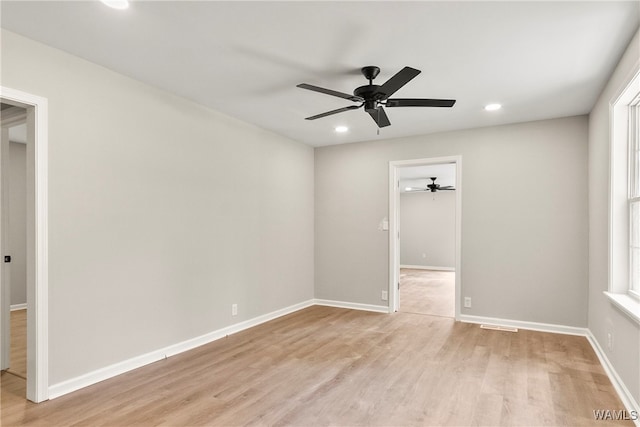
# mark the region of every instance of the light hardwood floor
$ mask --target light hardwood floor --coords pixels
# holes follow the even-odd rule
[[[524,331],[513,333],[479,329],[478,325],[458,323],[449,318],[405,313],[383,314],[327,307],[314,306],[56,399],[37,405],[24,401],[25,381],[3,372],[1,379],[1,425],[104,426],[156,425],[188,426],[196,425],[399,426],[436,425],[567,425],[632,425],[631,423],[594,421],[593,409],[624,409],[590,346],[584,337]]]
[[[400,273],[399,312],[433,315],[451,317],[455,317],[455,272],[430,270],[410,269],[401,268]]]
[[[27,356],[26,351],[26,347],[27,309],[22,310],[15,310],[10,313],[11,331],[11,344],[9,371],[15,375],[25,378],[27,374],[26,363]]]

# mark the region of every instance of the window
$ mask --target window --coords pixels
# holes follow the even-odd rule
[[[640,71],[636,69],[635,73],[611,104],[610,177],[610,186],[609,289],[606,293],[610,300],[633,319],[640,324]]]
[[[628,121],[629,171],[629,177],[628,181],[629,191],[628,201],[629,223],[629,263],[630,267],[629,278],[629,293],[636,298],[640,299],[640,96],[637,96],[630,104],[628,108],[629,117]]]

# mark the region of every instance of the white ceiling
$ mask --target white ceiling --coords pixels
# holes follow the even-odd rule
[[[58,48],[277,133],[316,146],[404,136],[584,114],[588,113],[640,22],[639,1],[440,2],[428,1],[283,2],[207,1],[134,1],[126,11],[111,10],[97,1],[38,2],[0,1],[2,27]],[[309,122],[303,118],[352,104],[348,101],[294,87],[303,82],[349,93],[366,82],[358,71],[364,65],[378,65],[382,70],[375,83],[381,84],[407,64],[423,72],[393,96],[402,97],[458,99],[454,108],[398,108],[386,110],[393,125],[376,132],[375,122],[360,109]],[[495,113],[485,112],[483,105],[499,101],[505,108]],[[341,135],[332,131],[336,125],[349,125],[350,131]]]
[[[405,187],[418,188],[427,188],[426,186],[432,183],[430,177],[436,177],[436,184],[443,186],[456,186],[456,165],[452,163],[448,164],[438,164],[418,166],[410,166],[398,168],[398,177],[400,184],[400,192],[406,192]]]

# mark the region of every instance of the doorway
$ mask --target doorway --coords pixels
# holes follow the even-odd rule
[[[400,234],[400,284],[398,306],[398,311],[403,312],[451,317],[455,317],[455,215],[456,167],[455,163],[409,166],[398,169],[399,191],[398,223]]]
[[[0,153],[0,239],[2,246],[2,259],[0,265],[0,367],[3,371],[8,368],[13,371],[22,370],[26,375],[26,398],[37,403],[48,399],[48,241],[47,228],[48,222],[47,195],[48,135],[47,128],[48,114],[47,99],[8,88],[0,87],[0,119],[2,130]],[[25,227],[26,303],[22,325],[11,323],[11,255],[9,248],[10,227],[9,222],[9,200],[10,146],[9,129],[20,123],[25,123],[26,138],[24,150],[25,168]],[[11,342],[12,325],[14,338],[20,333],[18,328],[26,323],[26,334],[22,332],[26,347],[26,365],[21,367],[12,360],[21,357],[15,353],[20,343]],[[25,307],[14,303],[14,313]]]
[[[389,162],[390,187],[389,200],[390,257],[389,261],[390,281],[389,286],[390,312],[400,311],[460,318],[461,262],[461,156]]]
[[[1,169],[4,173],[1,180],[3,197],[1,205],[3,210],[0,216],[4,221],[7,232],[2,235],[2,253],[11,258],[3,260],[6,273],[3,277],[6,294],[10,304],[8,348],[8,366],[3,365],[7,372],[26,381],[27,371],[26,362],[27,330],[26,261],[27,255],[26,244],[27,240],[26,231],[26,181],[27,113],[26,109],[0,102],[0,114],[2,118],[2,152],[0,156],[4,162]]]

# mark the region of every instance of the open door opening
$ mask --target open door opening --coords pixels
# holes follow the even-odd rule
[[[390,213],[390,283],[389,287],[390,311],[396,311],[459,318],[461,279],[460,270],[461,224],[461,156],[390,162]]]
[[[0,206],[2,210],[0,217],[3,221],[2,232],[3,274],[3,290],[10,308],[10,315],[6,315],[6,303],[4,304],[3,317],[9,322],[8,333],[3,330],[3,350],[9,357],[3,357],[3,370],[26,381],[27,375],[27,319],[27,283],[26,214],[27,198],[26,189],[27,113],[26,109],[8,104],[0,103],[0,113],[2,117],[2,131],[0,159],[3,161],[1,171],[2,199]]]
[[[0,364],[3,376],[22,377],[24,393],[28,400],[40,402],[48,399],[48,257],[47,164],[47,112],[47,99],[8,88],[0,87],[0,123],[2,127],[2,137],[0,141],[0,238],[2,253],[0,268]],[[24,145],[12,145],[10,135],[11,129],[24,125]],[[19,248],[14,240],[19,224],[23,220],[24,248]],[[12,189],[10,180],[19,168],[24,175],[23,190],[19,190],[14,176]],[[19,203],[11,198],[22,192],[25,199],[22,213],[15,209]],[[26,285],[22,291],[18,286],[20,281],[24,281]],[[22,162],[24,167],[15,168],[15,162]],[[3,377],[2,385],[3,391],[6,382]],[[21,266],[24,277],[19,276]]]
[[[400,259],[400,282],[398,311],[403,312],[441,316],[455,318],[455,253],[456,167],[455,163],[438,164],[402,167],[398,170],[399,188],[400,193],[398,215]]]

